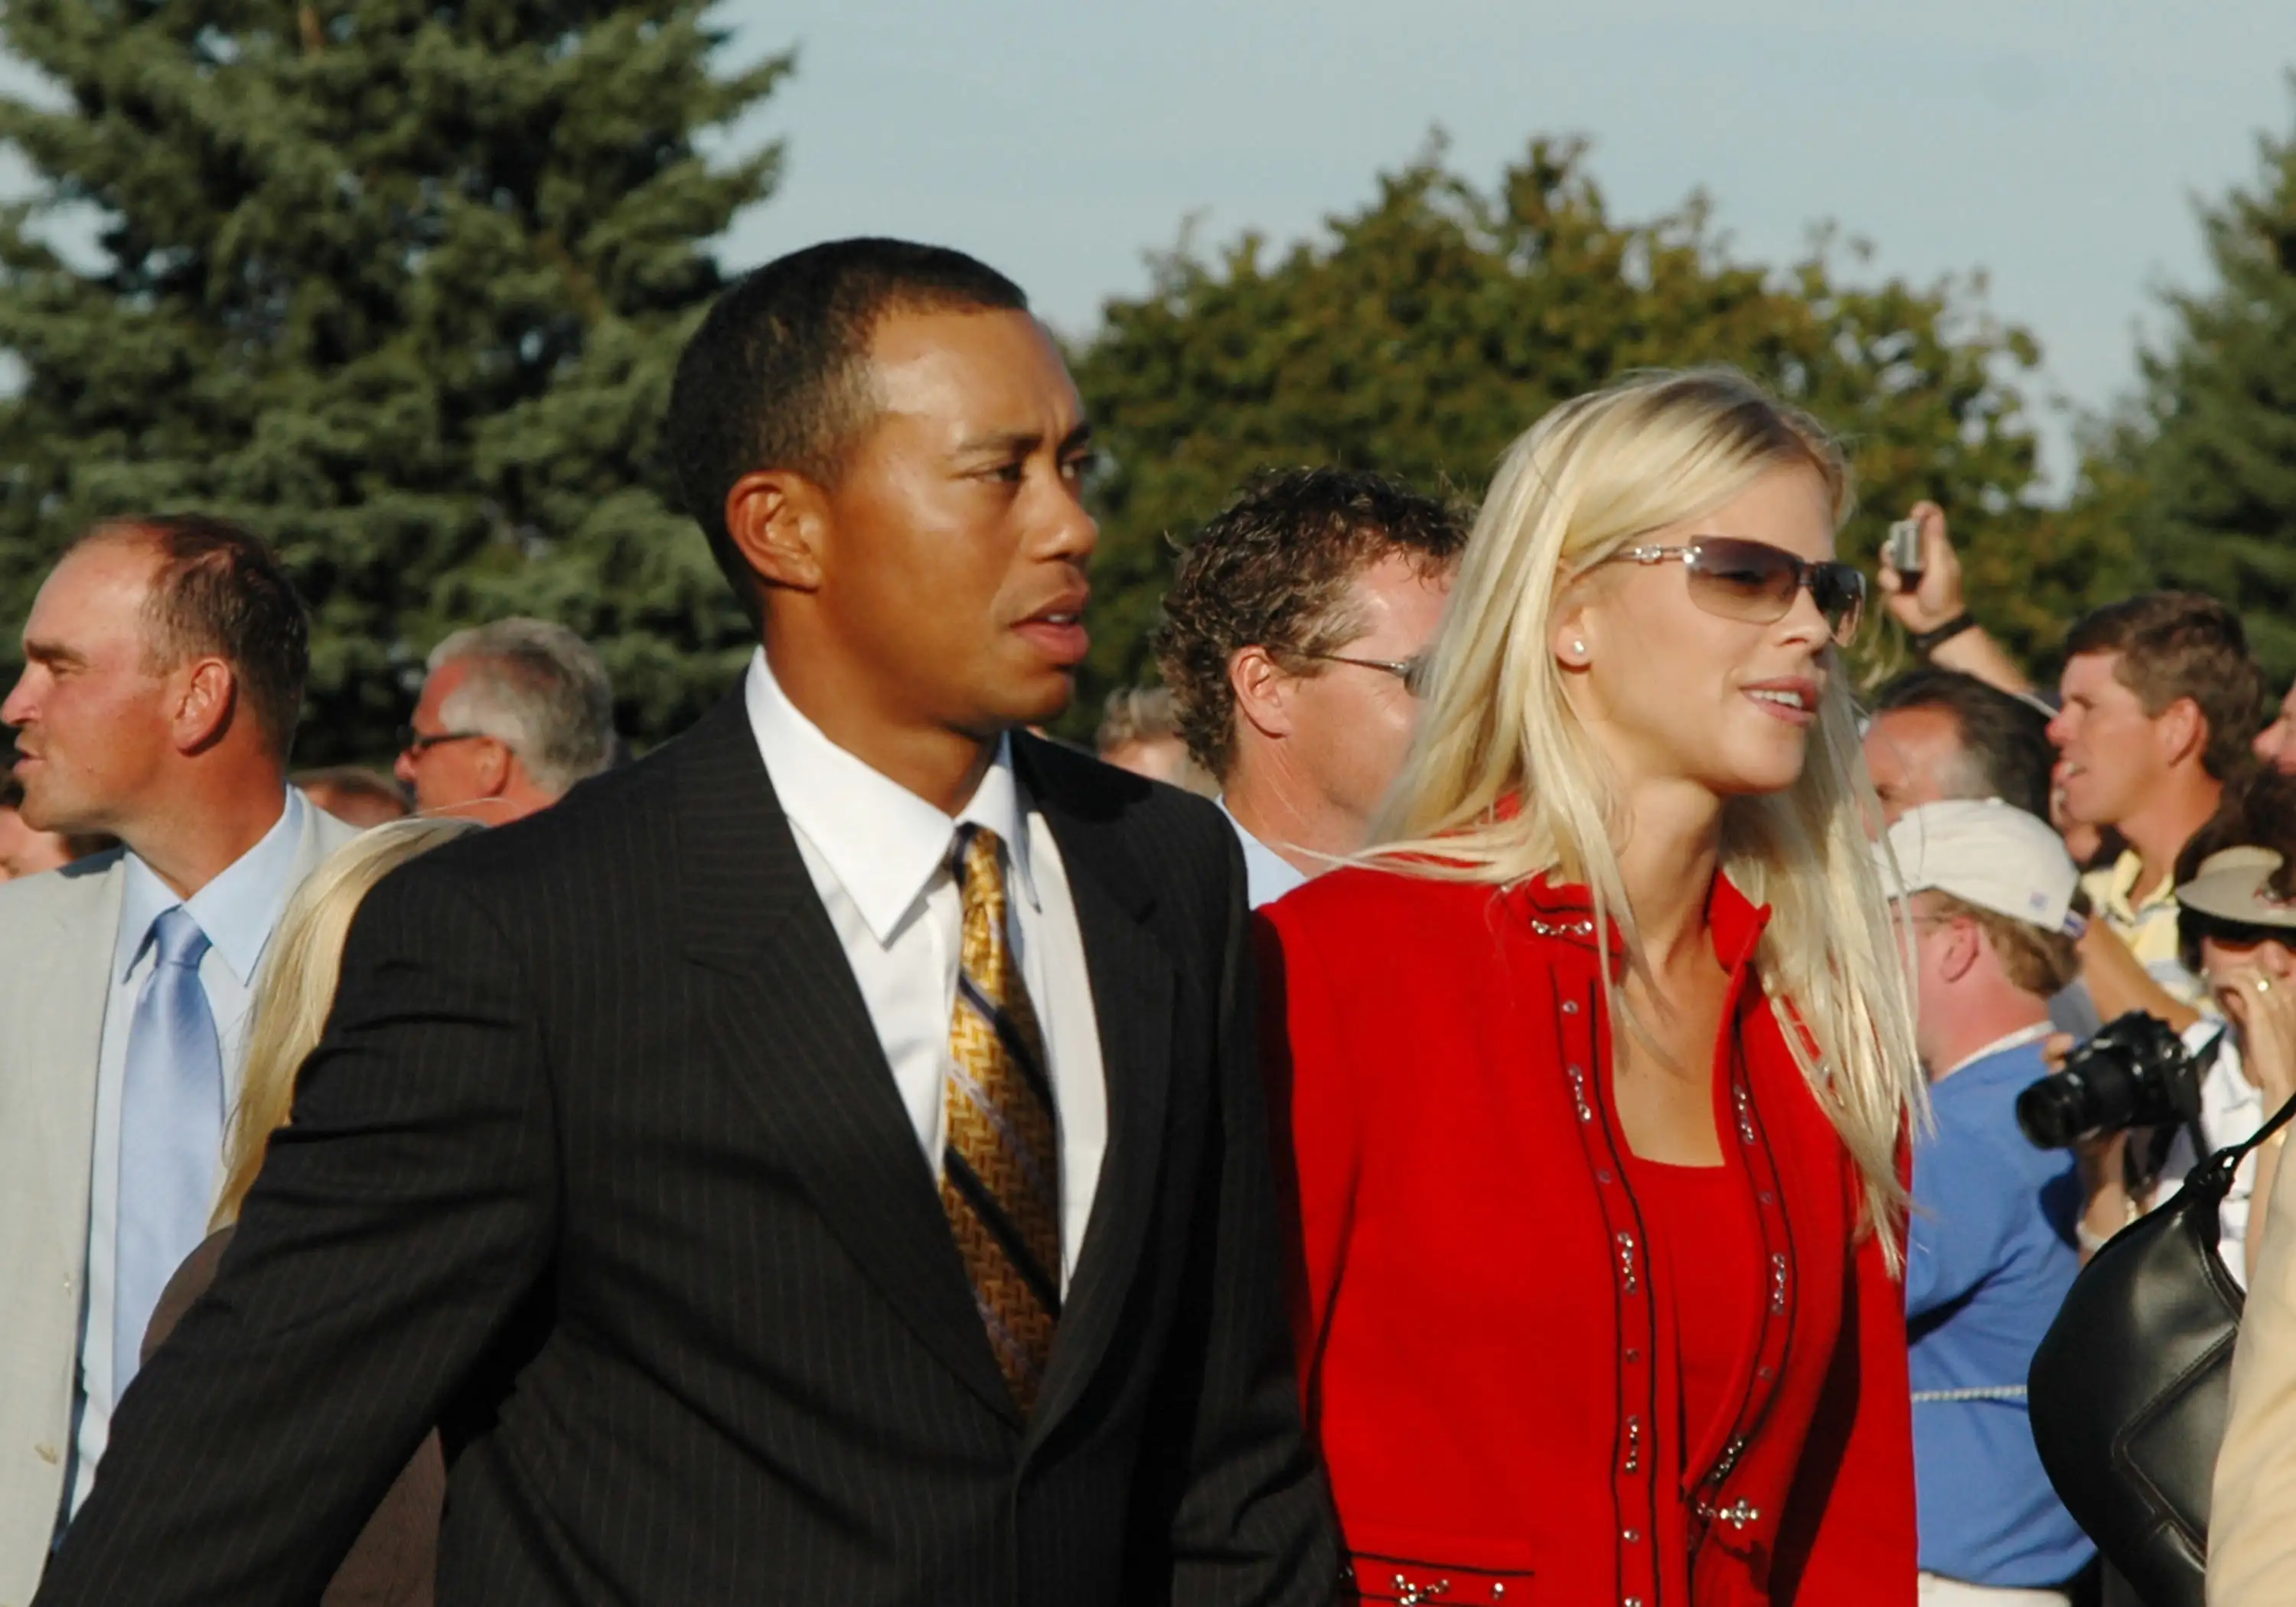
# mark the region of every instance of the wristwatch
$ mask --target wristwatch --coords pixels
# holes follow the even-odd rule
[[[1926,657],[1949,640],[1975,627],[1978,623],[1972,613],[1965,609],[1929,631],[1909,633],[1909,642],[1915,652]]]

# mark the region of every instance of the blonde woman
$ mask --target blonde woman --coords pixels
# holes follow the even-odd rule
[[[1562,406],[1510,449],[1473,530],[1434,659],[1423,723],[1371,863],[1323,877],[1266,911],[1262,939],[1275,1101],[1292,1164],[1301,1382],[1363,1599],[1513,1603],[1910,1604],[1915,1598],[1915,1507],[1900,1262],[1902,1135],[1920,1097],[1909,1008],[1860,810],[1870,797],[1837,650],[1857,627],[1865,582],[1833,553],[1847,496],[1841,455],[1818,427],[1733,373],[1649,376]]]
[[[379,825],[355,838],[322,862],[290,900],[272,940],[256,992],[241,1096],[226,1134],[223,1184],[209,1236],[184,1263],[160,1298],[143,1349],[147,1360],[211,1282],[274,1133],[288,1124],[298,1069],[318,1042],[335,993],[344,943],[353,918],[367,893],[390,871],[447,840],[481,828],[463,819],[408,819]],[[322,1596],[322,1607],[428,1607],[434,1595],[435,1558],[444,1489],[444,1466],[436,1435],[428,1439],[384,1497]]]

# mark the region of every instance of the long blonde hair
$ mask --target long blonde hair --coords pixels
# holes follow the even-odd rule
[[[481,828],[472,820],[412,817],[369,828],[328,857],[291,897],[271,939],[255,991],[242,1091],[226,1136],[223,1186],[210,1226],[233,1224],[264,1160],[272,1133],[288,1123],[297,1073],[320,1039],[335,996],[344,944],[354,916],[366,895],[390,871],[448,840]]]
[[[1824,478],[1839,522],[1849,507],[1847,463],[1824,429],[1732,370],[1706,369],[1638,376],[1555,407],[1505,454],[1470,537],[1434,659],[1417,741],[1375,829],[1378,862],[1406,873],[1511,885],[1546,873],[1590,887],[1599,931],[1620,932],[1632,966],[1647,974],[1615,847],[1628,825],[1626,804],[1603,757],[1570,706],[1550,644],[1552,617],[1570,583],[1639,537],[1718,508],[1779,464],[1804,465]],[[1896,933],[1864,824],[1871,799],[1847,676],[1828,676],[1802,775],[1784,791],[1727,799],[1721,817],[1720,868],[1749,898],[1774,908],[1756,959],[1767,990],[1784,1001],[1783,1035],[1864,1177],[1867,1221],[1883,1234],[1893,1267],[1902,1255],[1894,1227],[1906,1198],[1896,1171],[1898,1139],[1926,1107],[1915,1055],[1911,1001]]]

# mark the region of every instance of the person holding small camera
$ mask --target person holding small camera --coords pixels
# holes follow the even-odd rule
[[[2065,1603],[2064,1586],[2087,1565],[2095,1551],[2050,1486],[2034,1443],[2023,1386],[2033,1356],[2079,1268],[2072,1226],[2080,1191],[2070,1154],[2036,1147],[2018,1130],[2018,1095],[2047,1073],[2042,1049],[2052,1030],[2048,1001],[2074,974],[2078,869],[2045,820],[1998,799],[1930,802],[1904,813],[1888,832],[1883,875],[1896,869],[1912,939],[1917,1045],[1930,1080],[1934,1126],[1915,1137],[1906,1280],[1923,1603]]]
[[[1918,501],[1893,527],[1880,555],[1877,582],[1885,609],[1906,634],[1908,642],[1921,659],[1940,668],[1962,672],[2013,696],[2030,697],[2035,690],[2030,679],[1966,607],[1962,563],[1951,542],[1946,512],[1936,502]]]

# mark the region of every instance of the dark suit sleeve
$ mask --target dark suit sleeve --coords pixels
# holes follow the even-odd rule
[[[291,1127],[277,1135],[214,1283],[125,1396],[94,1490],[47,1571],[39,1607],[229,1603],[238,1607],[313,1603],[380,1499],[545,1264],[554,1230],[555,1167],[544,1060],[510,947],[494,922],[431,860],[390,876],[368,898],[353,927],[329,1031],[301,1072]]]
[[[1325,1603],[1335,1587],[1336,1539],[1324,1480],[1305,1441],[1286,1326],[1263,1086],[1258,1062],[1252,954],[1243,899],[1244,868],[1232,832],[1218,832],[1226,849],[1225,925],[1219,978],[1218,1102],[1200,1188],[1186,1290],[1159,1420],[1189,1425],[1175,1480],[1170,1600],[1176,1603]]]

